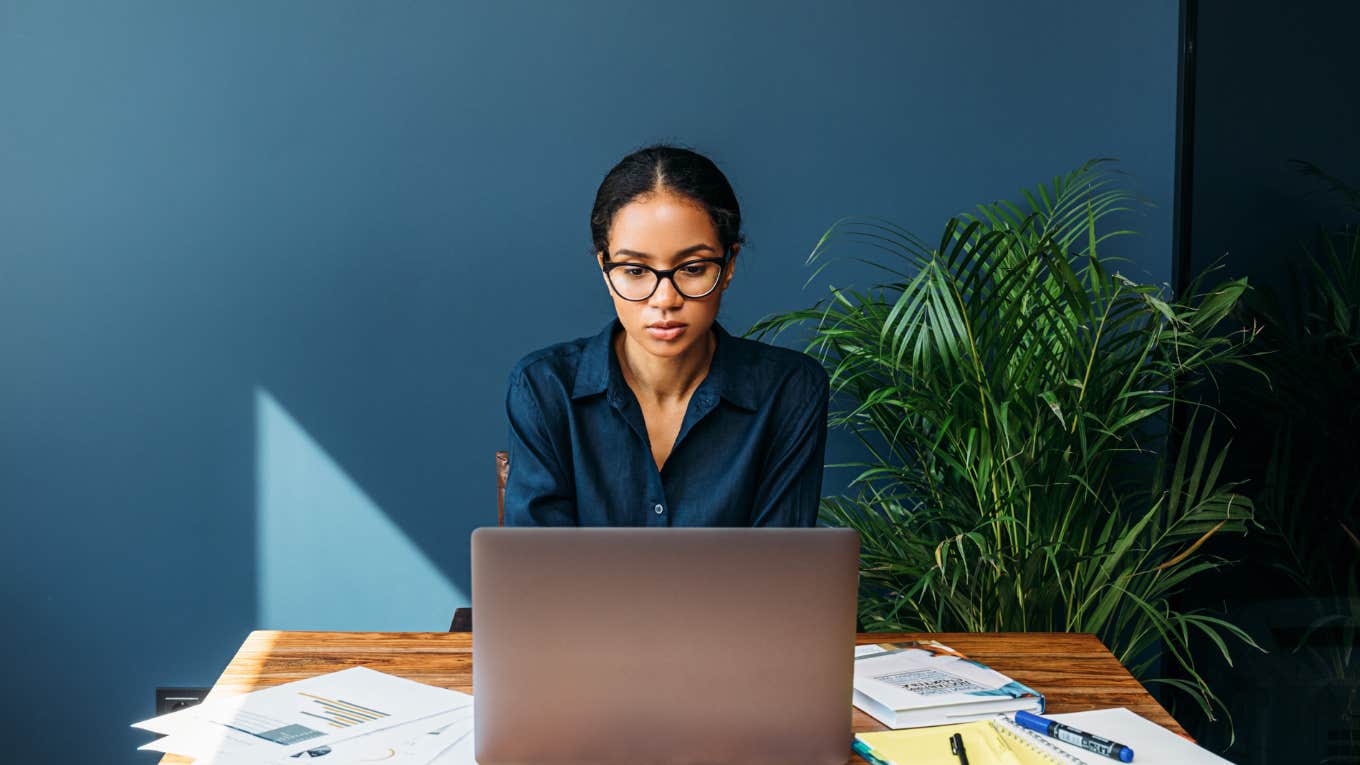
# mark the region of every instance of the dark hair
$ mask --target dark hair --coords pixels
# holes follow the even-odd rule
[[[655,144],[636,151],[623,158],[605,177],[598,189],[590,219],[592,240],[596,251],[608,256],[608,233],[614,217],[619,210],[641,196],[663,190],[688,198],[705,209],[717,230],[721,246],[725,251],[733,245],[745,243],[745,237],[740,230],[741,216],[737,199],[726,177],[710,159],[687,148],[664,144]]]

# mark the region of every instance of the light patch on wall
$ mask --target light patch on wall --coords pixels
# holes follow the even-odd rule
[[[446,631],[453,609],[469,601],[266,390],[255,388],[256,441],[258,601],[257,625],[264,629],[374,631]]]

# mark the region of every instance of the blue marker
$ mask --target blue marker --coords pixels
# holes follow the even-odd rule
[[[1086,750],[1100,754],[1125,763],[1132,762],[1134,755],[1132,748],[1025,711],[1016,711],[1015,722],[1020,726]]]

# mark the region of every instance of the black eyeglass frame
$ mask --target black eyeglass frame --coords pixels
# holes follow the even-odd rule
[[[606,261],[602,267],[611,289],[619,298],[629,302],[644,302],[652,297],[663,279],[669,279],[677,293],[687,299],[700,299],[709,295],[720,285],[733,255],[730,247],[724,251],[724,256],[717,258],[699,258],[686,261],[669,270],[656,269],[641,263]],[[612,270],[621,267],[635,267],[649,271],[656,277],[653,287],[646,296],[639,298],[630,298],[623,295],[609,276]],[[715,263],[719,265],[720,271],[712,287],[700,295],[690,295],[680,288],[674,277],[678,271],[696,263]]]

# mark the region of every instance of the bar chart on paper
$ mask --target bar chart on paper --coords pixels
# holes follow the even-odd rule
[[[388,713],[383,712],[339,699],[332,699],[300,691],[298,695],[310,699],[314,706],[312,711],[303,710],[302,714],[324,720],[333,727],[342,728],[388,717]]]

